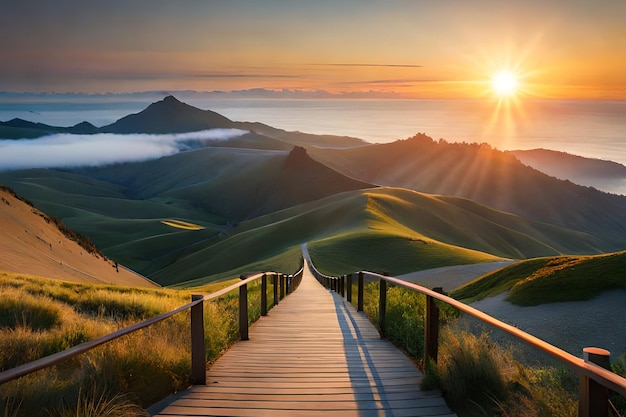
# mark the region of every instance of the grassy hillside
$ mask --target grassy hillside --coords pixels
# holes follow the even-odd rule
[[[230,271],[242,265],[269,258],[307,242],[312,256],[324,271],[340,274],[362,269],[386,270],[395,274],[447,265],[496,261],[501,257],[520,258],[534,256],[538,253],[560,254],[563,248],[558,248],[558,240],[575,241],[582,245],[590,244],[575,232],[555,228],[476,205],[466,200],[434,196],[401,189],[382,188],[343,193],[277,212],[241,223],[226,236],[202,243],[176,255],[177,259],[168,267],[149,277],[161,282],[187,273],[195,284],[213,279],[209,271]]]
[[[553,302],[587,300],[604,291],[619,289],[626,289],[626,251],[608,254],[592,256],[568,256],[543,258],[524,261],[487,275],[465,285],[456,290],[451,294],[457,299],[476,300],[493,296],[509,290],[507,300],[518,305],[536,305]]]
[[[70,226],[89,236],[108,256],[162,284],[171,285],[192,281],[198,283],[235,275],[257,265],[271,266],[270,260],[309,241],[312,251],[329,252],[330,248],[359,246],[355,239],[362,237],[372,249],[388,244],[397,249],[400,260],[382,250],[373,250],[364,255],[357,249],[351,254],[349,248],[341,261],[328,262],[363,269],[370,265],[397,273],[405,273],[430,267],[488,261],[495,257],[522,258],[570,253],[601,252],[603,242],[584,233],[529,220],[480,205],[465,199],[424,194],[404,189],[373,189],[340,193],[341,189],[364,186],[323,167],[303,153],[224,148],[209,148],[148,162],[66,172],[55,170],[33,170],[2,173],[0,178],[50,213],[62,218]],[[201,225],[201,230],[184,230],[162,224],[167,218]],[[279,262],[280,266],[295,265],[299,256],[289,256]],[[255,217],[257,212],[269,214]]]
[[[89,239],[66,227],[66,225],[38,210],[21,200],[11,190],[0,187],[0,222],[2,229],[0,236],[0,271],[8,271],[47,276],[72,281],[155,287],[155,284],[138,275],[119,267],[115,262],[105,258]]]
[[[1,173],[0,178],[43,209],[63,219],[70,226],[89,236],[109,256],[121,263],[144,274],[152,275],[172,265],[192,251],[214,244],[232,235],[235,225],[247,218],[289,207],[347,190],[367,187],[368,185],[345,177],[308,158],[303,150],[295,154],[277,151],[230,148],[207,148],[147,162],[71,171],[47,170],[29,170]],[[247,259],[253,263],[272,257],[301,242],[297,241],[275,248],[267,245],[261,255],[253,250]],[[183,230],[166,226],[161,222],[166,219],[175,219],[199,225],[202,230]],[[209,257],[204,254],[200,267],[204,269],[203,276],[247,265],[237,260],[222,269],[206,269]],[[186,280],[183,274],[168,275],[165,282],[171,283]]]

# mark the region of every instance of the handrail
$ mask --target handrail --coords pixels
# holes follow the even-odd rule
[[[230,286],[210,294],[202,296],[193,296],[193,301],[173,310],[134,324],[109,334],[80,344],[73,347],[7,370],[0,372],[0,385],[37,371],[57,364],[75,357],[94,348],[167,319],[172,316],[200,305],[205,301],[211,301],[236,289],[246,287],[248,283],[260,279],[265,280],[267,276],[271,275],[275,277],[275,290],[279,276],[282,286],[287,285],[287,294],[296,289],[291,287],[299,284],[303,271],[303,266],[299,271],[292,275],[273,272],[260,272],[247,277],[241,276],[242,280]],[[274,302],[278,305],[278,297],[274,291]],[[246,298],[246,335],[247,333],[247,296]],[[261,294],[263,299],[266,294]],[[285,279],[289,284],[285,284]],[[282,296],[285,292],[281,291]]]
[[[380,283],[379,325],[382,338],[385,334],[384,321],[386,298],[386,282],[424,294],[427,298],[427,304],[425,331],[425,357],[436,360],[438,325],[438,311],[431,300],[437,299],[462,311],[482,321],[506,332],[549,355],[575,371],[581,379],[581,391],[579,398],[580,405],[579,410],[580,416],[593,416],[608,415],[604,413],[597,413],[593,407],[598,405],[593,398],[597,393],[595,385],[589,386],[589,379],[604,387],[626,397],[626,379],[588,360],[579,358],[534,336],[440,292],[396,278],[367,271],[361,271],[339,277],[322,274],[315,266],[311,260],[307,250],[303,246],[303,252],[313,275],[326,286],[344,295],[345,280],[347,284],[347,300],[351,301],[352,275],[358,275],[358,311],[363,311],[363,284],[364,278],[377,279]],[[429,319],[429,304],[435,309],[435,320]],[[608,391],[604,402],[608,404]],[[432,343],[434,333],[434,347],[428,345]],[[601,409],[605,409],[605,404],[601,404]],[[584,349],[586,357],[588,350]],[[434,325],[435,329],[429,328]],[[603,399],[598,402],[603,403]]]

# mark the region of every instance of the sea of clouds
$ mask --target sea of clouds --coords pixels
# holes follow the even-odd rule
[[[115,134],[107,133],[88,135],[64,134],[55,134],[35,139],[11,140],[0,140],[0,171],[34,168],[65,168],[87,166],[99,166],[117,163],[143,161],[173,155],[179,152],[204,146],[208,142],[226,140],[241,136],[250,132],[245,130],[235,129],[212,129],[195,132],[172,134]]]

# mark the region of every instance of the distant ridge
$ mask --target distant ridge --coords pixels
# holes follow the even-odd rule
[[[99,131],[114,133],[178,133],[218,128],[227,128],[234,127],[231,120],[215,112],[208,110],[202,110],[181,102],[171,95],[150,105],[139,113],[128,115],[109,125],[102,127]]]
[[[156,134],[189,132],[219,128],[236,128],[252,132],[256,137],[247,137],[242,140],[229,141],[229,146],[246,147],[252,147],[262,149],[291,149],[290,145],[317,146],[335,148],[342,148],[367,145],[362,139],[344,136],[311,134],[300,132],[291,132],[276,128],[257,122],[235,122],[213,111],[200,109],[182,102],[173,96],[169,95],[163,99],[151,104],[141,112],[128,115],[111,124],[99,128],[87,122],[83,122],[71,127],[61,127],[31,122],[17,118],[6,122],[0,122],[0,138],[7,139],[19,139],[36,138],[56,133],[90,134],[101,133],[115,133],[119,134],[136,133],[145,133]],[[218,142],[213,146],[221,146]]]
[[[89,122],[83,121],[67,129],[68,133],[79,134],[94,134],[99,132],[99,129],[95,126]]]
[[[613,195],[554,178],[523,164],[512,154],[495,149],[486,144],[450,143],[442,140],[436,141],[424,134],[418,134],[411,138],[385,144],[375,144],[357,148],[338,150],[310,148],[310,152],[315,159],[350,177],[382,186],[401,187],[427,193],[463,197],[487,206],[543,222],[599,236],[611,243],[609,250],[616,251],[626,249],[626,197]]]
[[[508,152],[514,155],[523,163],[551,176],[564,180],[568,180],[580,185],[589,186],[612,192],[624,193],[624,184],[626,184],[626,166],[612,161],[582,157],[564,152],[545,149],[533,149],[531,150],[517,150]]]

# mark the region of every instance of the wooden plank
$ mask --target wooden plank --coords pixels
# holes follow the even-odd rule
[[[399,416],[454,416],[438,392],[420,390],[421,375],[411,360],[386,340],[381,340],[379,334],[363,313],[359,313],[336,294],[323,288],[306,270],[299,289],[283,300],[249,329],[249,341],[239,342],[214,363],[207,373],[207,385],[191,387],[148,411],[157,416],[288,416]]]

